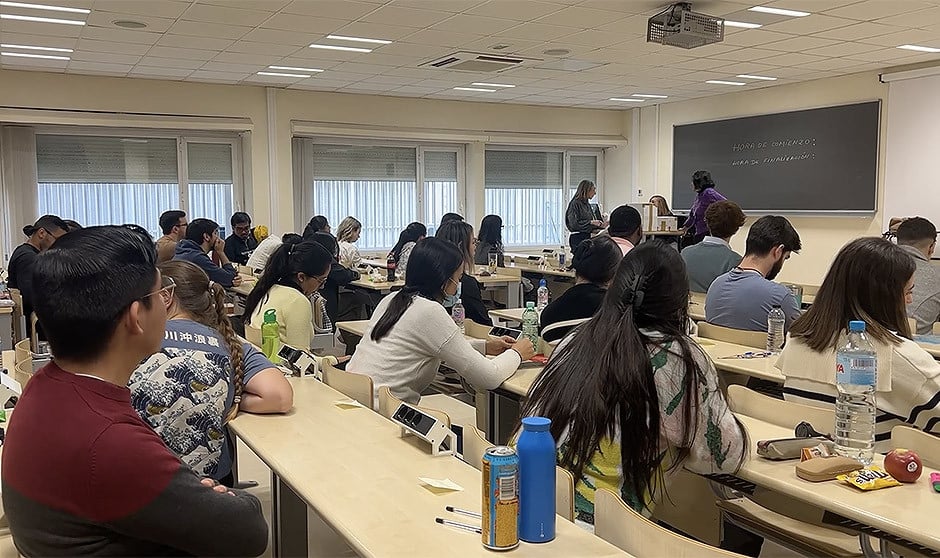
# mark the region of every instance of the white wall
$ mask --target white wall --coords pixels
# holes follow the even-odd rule
[[[739,92],[706,98],[636,109],[640,111],[639,167],[636,171],[645,198],[657,193],[671,200],[672,182],[672,131],[674,125],[710,120],[882,99],[878,184],[878,211],[874,216],[858,217],[806,216],[787,216],[800,234],[804,249],[785,264],[780,280],[814,284],[820,283],[837,251],[846,243],[854,238],[881,234],[885,163],[887,86],[879,82],[876,72],[846,76]],[[743,254],[747,228],[754,219],[750,220],[734,238],[731,244]]]

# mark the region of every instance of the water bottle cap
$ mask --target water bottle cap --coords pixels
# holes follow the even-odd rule
[[[276,313],[276,309],[268,309],[263,316],[263,323],[277,323]]]
[[[849,332],[866,332],[866,325],[864,321],[857,320],[849,321]]]
[[[535,307],[535,303],[531,301],[527,301],[526,304],[526,308],[529,309],[534,309]]]
[[[545,279],[541,279],[539,283],[539,286],[542,287],[547,286],[547,283]]]
[[[523,430],[533,432],[544,432],[550,430],[551,420],[544,417],[527,417],[522,419]]]

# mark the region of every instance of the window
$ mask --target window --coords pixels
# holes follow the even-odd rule
[[[507,245],[525,246],[548,245],[563,245],[567,243],[568,232],[565,227],[565,213],[569,200],[573,196],[579,182],[584,179],[593,180],[601,193],[602,186],[597,180],[600,153],[567,152],[563,150],[548,151],[489,149],[485,155],[485,213],[500,215],[504,221],[503,242]],[[599,195],[593,201],[598,202]]]
[[[358,244],[360,251],[388,249],[395,244],[401,231],[411,222],[422,221],[432,231],[442,214],[460,209],[458,184],[459,152],[458,148],[317,143],[311,139],[297,139],[294,144],[295,154],[299,154],[299,174],[305,210],[297,214],[301,221],[300,229],[313,215],[324,214],[334,229],[345,216],[354,216],[364,225]]]
[[[225,228],[235,207],[234,141],[206,142],[191,142],[184,138],[124,137],[36,134],[39,214],[55,214],[67,219],[74,219],[84,226],[131,223],[140,224],[156,237],[160,237],[159,215],[166,210],[179,208],[187,212],[190,220],[199,217],[211,218]]]

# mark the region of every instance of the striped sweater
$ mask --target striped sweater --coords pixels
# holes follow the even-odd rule
[[[940,364],[913,341],[898,337],[900,342],[895,346],[871,340],[878,355],[878,375],[890,374],[890,385],[885,385],[886,376],[881,378],[876,396],[876,451],[886,452],[891,449],[888,443],[892,427],[899,425],[909,425],[931,433],[940,433]],[[798,338],[789,338],[786,345],[775,365],[785,375],[784,396],[786,400],[819,407],[830,408],[834,405],[837,394],[835,383],[835,349],[821,353],[814,351]],[[813,425],[820,432],[831,432],[835,425]]]

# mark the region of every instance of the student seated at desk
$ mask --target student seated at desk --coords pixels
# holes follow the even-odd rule
[[[482,299],[482,285],[471,275],[474,269],[473,256],[477,241],[473,233],[473,226],[464,221],[450,220],[439,227],[434,237],[450,242],[456,246],[464,256],[464,273],[461,277],[458,296],[461,301],[465,311],[465,317],[481,325],[492,326],[492,320]],[[445,304],[445,307],[449,312],[454,304]]]
[[[709,288],[706,297],[705,317],[709,323],[725,327],[753,331],[767,331],[767,317],[773,306],[779,305],[786,316],[785,325],[787,329],[800,314],[800,309],[791,291],[785,286],[773,281],[792,252],[798,252],[801,248],[800,237],[786,218],[779,216],[763,216],[750,227],[747,239],[745,256],[737,267],[715,279]]]
[[[246,265],[254,272],[263,272],[266,266],[268,261],[275,251],[284,243],[289,236],[291,238],[296,237],[296,242],[300,242],[302,237],[294,233],[287,233],[280,237],[272,234],[260,242],[249,258]]]
[[[486,215],[481,222],[477,244],[474,256],[474,264],[484,266],[489,265],[489,255],[492,253],[497,255],[497,265],[504,268],[504,248],[502,240],[502,233],[503,223],[501,217],[497,215]]]
[[[153,427],[170,449],[197,473],[216,480],[227,486],[233,486],[231,450],[226,442],[225,424],[236,416],[239,409],[255,413],[281,413],[289,411],[292,405],[293,392],[283,373],[253,346],[237,337],[229,321],[225,307],[225,290],[219,285],[211,282],[202,270],[189,262],[173,261],[159,265],[165,289],[158,300],[167,305],[166,333],[161,349],[139,365],[130,379],[131,401],[141,418]]]
[[[153,242],[128,229],[113,227],[89,227],[69,234],[37,258],[34,274],[37,312],[56,358],[33,376],[16,406],[16,428],[9,429],[3,445],[2,500],[16,548],[23,556],[210,556],[257,556],[267,548],[268,528],[258,499],[247,493],[227,489],[199,476],[177,458],[133,408],[127,383],[136,365],[159,349],[165,334],[167,290],[156,267],[156,252]]]
[[[186,238],[187,220],[186,213],[180,210],[171,210],[161,213],[159,220],[159,225],[164,235],[156,241],[156,246],[158,257],[158,263],[169,261],[174,257],[176,248],[179,242]]]
[[[731,249],[729,241],[745,222],[746,218],[737,203],[725,200],[711,204],[705,213],[705,219],[710,235],[704,237],[701,242],[684,248],[681,253],[686,264],[690,282],[690,291],[698,293],[706,293],[715,279],[733,269],[741,263],[742,256]]]
[[[822,284],[812,306],[791,326],[787,342],[775,365],[786,377],[783,391],[786,399],[809,405],[832,407],[837,394],[834,371],[836,349],[844,345],[849,321],[862,320],[866,322],[866,332],[878,355],[877,384],[876,451],[889,451],[890,430],[897,425],[906,424],[934,433],[940,432],[940,364],[912,340],[905,305],[911,301],[915,269],[914,261],[903,248],[880,238],[862,238],[851,242],[840,250]]]
[[[225,243],[219,236],[219,225],[212,220],[199,218],[192,221],[186,228],[186,236],[176,247],[176,251],[173,259],[191,262],[201,268],[208,275],[210,279],[226,288],[230,288],[241,284],[241,278],[238,274],[236,269],[225,254]]]
[[[16,248],[8,261],[8,284],[9,288],[19,289],[23,300],[23,314],[26,318],[27,335],[32,335],[32,324],[30,317],[33,311],[34,300],[33,287],[33,268],[39,255],[53,246],[56,241],[68,232],[68,225],[59,217],[52,215],[44,215],[37,220],[35,224],[23,226],[23,233],[28,237],[27,241]]]
[[[467,257],[451,243],[437,238],[428,238],[418,243],[412,253],[412,260],[403,289],[382,299],[375,311],[355,352],[346,367],[347,371],[367,375],[373,379],[376,396],[381,387],[388,386],[393,395],[409,403],[417,404],[423,392],[431,383],[443,361],[474,386],[481,389],[493,389],[514,374],[521,362],[534,356],[533,344],[527,339],[516,341],[509,337],[491,337],[485,340],[468,340],[460,331],[444,306],[454,304]],[[484,354],[499,355],[492,359],[485,358]]]
[[[614,489],[635,510],[650,516],[656,503],[664,499],[673,473],[683,467],[702,474],[736,471],[746,455],[745,432],[728,407],[720,387],[717,372],[705,352],[687,335],[689,290],[685,269],[678,251],[658,241],[650,241],[630,251],[616,272],[599,312],[563,340],[532,387],[521,411],[522,416],[543,416],[552,420],[551,431],[557,443],[558,465],[573,473],[576,483],[576,520],[582,527],[594,528],[594,492],[598,486]]]
[[[362,258],[355,244],[359,239],[362,231],[362,223],[353,217],[347,216],[340,224],[338,228],[337,237],[340,252],[339,263],[345,267],[353,269],[359,266]]]
[[[608,286],[623,258],[621,249],[616,242],[606,235],[600,235],[584,241],[575,248],[572,264],[576,273],[576,284],[545,307],[540,316],[540,326],[543,330],[555,323],[572,320],[589,318],[595,314],[603,302]],[[573,327],[553,329],[543,336],[546,341],[555,341],[565,336]]]
[[[331,234],[321,232],[313,235],[313,241],[323,246],[332,256],[333,260],[327,280],[322,289],[322,293],[330,319],[334,323],[341,321],[359,320],[368,318],[374,305],[369,295],[365,291],[348,286],[354,281],[360,279],[361,275],[357,270],[347,268],[339,263],[340,252],[337,241]]]
[[[397,242],[390,252],[388,256],[396,262],[396,272],[402,277],[406,276],[407,266],[410,254],[414,247],[416,242],[427,236],[427,230],[425,225],[419,222],[412,222],[401,232]]]
[[[914,275],[914,287],[911,305],[907,307],[908,316],[916,320],[916,334],[931,334],[934,322],[940,321],[940,270],[930,260],[936,248],[937,232],[935,225],[928,220],[920,217],[914,217],[906,220],[898,226],[896,233],[898,245],[915,259],[916,269]]]
[[[326,217],[322,215],[315,215],[308,223],[305,227],[302,235],[304,239],[309,241],[313,240],[313,235],[319,232],[322,232],[327,234],[331,234],[331,227]]]
[[[251,253],[257,248],[258,244],[251,226],[251,218],[247,213],[239,211],[233,214],[231,218],[232,234],[225,239],[224,248],[224,253],[231,262],[242,265],[246,265]]]
[[[623,257],[638,244],[640,243],[643,237],[642,222],[639,212],[631,206],[624,205],[618,207],[611,213],[609,221],[608,233],[621,250]]]

